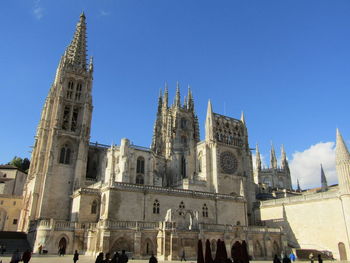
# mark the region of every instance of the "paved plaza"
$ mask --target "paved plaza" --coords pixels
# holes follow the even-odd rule
[[[67,255],[63,257],[49,255],[47,256],[42,256],[34,255],[29,263],[69,263],[67,262],[72,263],[73,261],[73,255]],[[95,261],[95,257],[81,255],[79,260],[78,263],[94,263]],[[7,256],[3,257],[0,257],[0,260],[2,260],[2,263],[9,263],[10,261],[10,256],[5,255]],[[148,260],[129,260],[128,263],[148,263]],[[159,263],[180,263],[180,261],[159,261]],[[252,261],[250,262],[259,263],[265,263],[272,262],[272,260],[270,261]],[[188,260],[187,263],[196,263],[196,260]],[[333,261],[334,262],[341,263],[339,262],[345,263],[349,263],[349,261]],[[331,263],[332,261],[324,261],[324,263]],[[302,261],[307,263],[310,261]],[[296,261],[296,263],[300,262],[301,261]]]
[[[43,256],[33,255],[32,259],[31,259],[30,263],[72,263],[73,261],[73,255],[65,255],[64,257],[54,256],[53,255]],[[81,255],[79,260],[78,263],[94,263],[95,261],[95,257]],[[9,263],[11,258],[11,257],[7,255],[4,257],[0,257],[0,260],[2,260],[2,263]],[[128,263],[148,263],[148,260],[129,260]],[[159,261],[159,263],[180,263],[180,261]],[[254,261],[254,263],[266,263],[271,261]],[[189,260],[185,262],[192,263],[196,263],[196,260]]]

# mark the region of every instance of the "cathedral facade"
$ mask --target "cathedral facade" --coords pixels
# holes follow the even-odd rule
[[[229,254],[234,243],[246,240],[250,255],[255,259],[271,258],[275,254],[288,250],[287,236],[280,226],[260,226],[261,216],[257,211],[257,193],[277,189],[292,190],[289,168],[284,148],[282,152],[282,165],[278,167],[274,149],[270,168],[263,168],[257,151],[257,166],[253,170],[252,155],[248,140],[248,131],[243,115],[238,119],[215,113],[209,100],[205,125],[205,139],[201,141],[193,94],[189,88],[185,100],[181,100],[179,85],[173,103],[169,105],[168,86],[159,96],[151,148],[133,145],[124,137],[118,145],[105,145],[90,143],[92,109],[93,59],[86,63],[86,17],[81,14],[73,39],[59,62],[55,78],[45,102],[38,127],[25,190],[19,230],[26,231],[35,252],[42,246],[51,253],[56,253],[59,247],[64,247],[69,254],[76,249],[87,254],[120,250],[124,249],[133,253],[134,258],[142,258],[154,253],[161,260],[178,260],[184,251],[189,258],[196,258],[197,240],[210,240],[214,252],[217,239],[224,240]]]

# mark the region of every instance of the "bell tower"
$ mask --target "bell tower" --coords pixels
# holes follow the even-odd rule
[[[84,12],[82,13],[76,27],[73,39],[61,58],[57,69],[55,78],[45,102],[36,134],[34,147],[31,158],[31,163],[24,196],[26,207],[25,213],[22,217],[21,227],[24,231],[30,220],[41,218],[50,218],[64,220],[69,220],[71,204],[70,196],[76,188],[83,187],[85,182],[87,157],[89,144],[92,112],[92,99],[93,63],[91,57],[89,65],[86,61],[86,25]]]

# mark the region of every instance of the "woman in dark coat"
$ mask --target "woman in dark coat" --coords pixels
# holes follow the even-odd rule
[[[79,254],[77,250],[76,249],[73,257],[73,259],[74,263],[76,263],[79,259]]]

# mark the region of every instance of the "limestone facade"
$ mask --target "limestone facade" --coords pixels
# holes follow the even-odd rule
[[[287,232],[278,227],[259,226],[255,224],[266,218],[257,212],[258,203],[256,198],[261,182],[266,182],[264,178],[271,177],[271,187],[277,186],[292,191],[288,163],[284,153],[281,168],[277,167],[277,162],[274,158],[271,176],[263,171],[254,172],[248,138],[248,129],[243,115],[238,119],[215,113],[209,100],[205,125],[205,139],[200,142],[199,127],[192,91],[188,89],[187,96],[182,104],[179,85],[177,85],[174,103],[168,104],[168,86],[159,97],[151,147],[147,148],[134,145],[126,138],[121,139],[120,145],[103,145],[90,142],[92,103],[93,61],[86,63],[86,28],[85,15],[81,14],[73,39],[61,59],[55,77],[44,106],[38,127],[27,181],[24,190],[24,198],[19,229],[27,232],[35,253],[41,244],[51,253],[56,253],[58,248],[63,246],[69,254],[76,249],[84,253],[93,254],[124,249],[133,253],[135,258],[148,257],[153,251],[160,260],[177,260],[184,250],[188,258],[196,258],[196,241],[210,239],[214,251],[216,239],[224,240],[230,256],[233,242],[246,240],[250,256],[256,259],[270,259],[275,254],[288,250]]]

